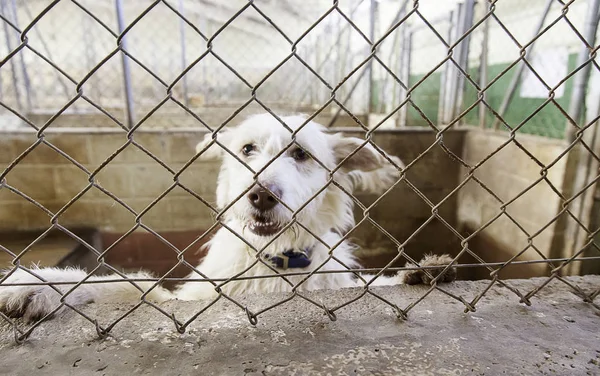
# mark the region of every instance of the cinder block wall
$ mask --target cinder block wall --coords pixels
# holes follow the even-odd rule
[[[467,183],[458,193],[458,220],[462,231],[467,235],[472,234],[484,227],[469,243],[469,248],[474,251],[487,262],[503,262],[522,251],[529,243],[527,238],[546,228],[532,239],[532,246],[516,260],[541,260],[542,256],[551,257],[560,256],[553,253],[553,245],[563,234],[563,229],[554,222],[547,226],[559,213],[561,202],[560,198],[545,180],[535,184],[541,176],[542,168],[512,141],[496,153],[509,139],[509,133],[487,131],[471,128],[465,136],[463,158],[469,164],[474,166],[495,153],[475,170],[474,174],[495,196],[473,180]],[[543,164],[547,166],[561,155],[567,146],[561,141],[519,134],[518,141],[520,145]],[[522,278],[547,274],[547,266],[542,264],[510,266],[500,276]],[[561,193],[566,178],[567,164],[567,157],[563,156],[558,162],[554,163],[547,173],[548,180]],[[489,277],[489,271],[477,268],[470,271],[472,278],[482,278]],[[488,222],[502,212],[503,204],[507,204],[505,212],[489,226],[485,227]],[[469,172],[466,168],[461,168],[460,181],[464,180]],[[531,186],[529,190],[517,198],[519,194]]]
[[[83,226],[95,227],[106,233],[123,234],[135,225],[135,216],[122,205],[96,188],[92,188],[82,193],[89,184],[87,175],[67,159],[44,144],[39,144],[18,163],[7,175],[6,183],[27,195],[55,213],[74,199],[78,195],[82,194],[57,220],[66,227]],[[61,150],[92,172],[100,167],[109,157],[113,159],[98,171],[96,177],[100,185],[109,191],[138,213],[146,209],[171,186],[174,177],[167,169],[135,145],[129,145],[121,153],[113,154],[128,141],[123,132],[109,131],[97,131],[48,130],[44,139]],[[425,224],[433,211],[408,185],[401,183],[373,207],[369,216],[400,243],[407,242],[405,250],[416,259],[426,252],[450,251],[450,245],[456,243],[452,233],[437,219]],[[212,211],[200,201],[178,186],[168,193],[142,216],[142,222],[160,233],[178,231],[196,231],[199,235],[214,223]],[[436,205],[457,186],[459,167],[439,146],[435,146],[409,169],[407,177],[417,190]],[[170,168],[176,171],[193,156],[196,143],[205,135],[201,132],[145,132],[141,130],[134,134],[134,141],[154,155]],[[39,208],[6,188],[1,188],[0,193],[0,231],[43,229],[49,228],[51,218]],[[435,135],[418,129],[403,131],[379,131],[374,137],[375,142],[391,154],[397,155],[407,163],[414,160],[435,142]],[[373,259],[375,264],[384,265],[398,252],[393,240],[366,221],[351,233],[351,238],[370,250],[358,256]],[[195,161],[180,177],[180,181],[187,187],[213,204],[218,163]],[[34,132],[25,131],[5,133],[0,136],[0,166],[2,170],[38,141]],[[456,226],[457,194],[445,200],[438,210],[440,216],[452,226]],[[464,131],[451,131],[444,135],[445,146],[460,155]],[[368,206],[378,198],[372,195],[358,195],[359,199]],[[360,133],[350,132],[347,134],[362,137]],[[362,211],[357,210],[357,218],[362,218]],[[414,237],[410,236],[421,227]]]
[[[7,175],[7,184],[29,196],[53,212],[65,206],[89,185],[88,175],[67,159],[46,145],[40,143],[18,163]],[[168,189],[173,182],[172,174],[138,147],[130,144],[97,173],[96,178],[100,185],[119,198],[138,214]],[[78,198],[60,217],[58,222],[66,226],[92,226],[108,232],[125,232],[135,224],[135,216],[124,207],[96,188],[92,187]],[[142,222],[158,230],[185,230],[208,227],[212,222],[209,209],[184,190],[178,188],[171,191],[142,217]],[[112,132],[82,133],[49,131],[44,139],[58,148],[92,172],[100,166],[128,141],[125,135]],[[171,169],[178,170],[193,154],[194,146],[201,139],[201,134],[171,133],[167,134],[140,132],[135,134],[134,141],[152,153]],[[47,228],[51,218],[34,205],[7,189],[0,189],[0,230],[17,230]],[[211,198],[214,193],[217,164],[196,162],[180,176],[180,181],[201,196]],[[33,145],[37,139],[34,133],[15,133],[3,133],[0,142],[0,163],[7,165]]]

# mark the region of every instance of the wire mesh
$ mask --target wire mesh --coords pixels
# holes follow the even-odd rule
[[[28,325],[0,313],[15,330],[15,338],[20,342],[53,313],[66,306],[92,322],[101,337],[140,306],[149,305],[172,320],[180,333],[221,298],[232,301],[254,325],[261,314],[296,297],[322,309],[332,320],[340,309],[367,295],[376,297],[402,318],[432,292],[448,294],[472,312],[491,286],[498,284],[512,290],[520,302],[528,304],[551,281],[563,282],[592,307],[600,291],[584,291],[566,277],[575,265],[588,264],[600,259],[595,239],[600,229],[590,212],[599,171],[596,133],[597,108],[575,115],[568,108],[573,101],[597,100],[592,84],[586,97],[573,97],[575,77],[590,66],[593,73],[582,82],[594,82],[597,73],[595,33],[583,20],[587,8],[595,2],[531,1],[525,9],[514,10],[515,1],[457,2],[444,3],[420,1],[282,2],[195,2],[168,0],[133,2],[36,0],[1,2],[0,17],[4,42],[0,47],[0,104],[6,128],[31,132],[16,157],[10,155],[0,176],[0,191],[27,202],[45,215],[44,232],[19,252],[0,244],[0,250],[11,258],[11,265],[0,282],[6,288],[11,275],[21,269],[40,280],[26,285],[49,286],[62,295],[61,303],[50,313]],[[365,142],[329,172],[330,180],[303,205],[293,216],[320,193],[333,185],[347,194],[362,215],[331,249],[328,260],[336,260],[334,249],[361,226],[368,225],[398,251],[383,267],[325,271],[318,267],[309,272],[281,272],[264,261],[258,248],[256,261],[246,269],[224,279],[208,279],[186,257],[220,227],[228,229],[250,248],[255,248],[222,219],[235,201],[220,210],[184,178],[205,150],[171,164],[152,143],[159,133],[142,134],[145,129],[196,127],[215,134],[233,123],[237,115],[251,110],[271,113],[293,136],[281,153],[296,144],[296,134],[311,120],[326,116],[332,126],[340,116],[348,117]],[[434,277],[420,299],[400,307],[366,282],[355,298],[328,306],[304,293],[286,278],[303,275],[300,284],[317,273],[372,273],[378,276],[400,270],[428,270],[407,254],[406,247],[434,221],[460,245],[447,269],[485,268],[489,287],[469,297],[455,295]],[[98,264],[79,280],[55,282],[45,280],[21,262],[27,253],[55,230],[69,236],[94,256]],[[68,161],[69,171],[86,179],[67,201],[53,208],[26,185],[12,184],[20,166],[42,148]],[[135,224],[104,249],[99,249],[64,224],[64,220],[89,194],[98,194],[132,218]],[[335,181],[335,171],[368,144],[397,168],[400,178],[383,194],[367,203]],[[116,276],[101,283],[129,282],[141,291],[141,298],[118,317],[103,324],[80,307],[70,305],[66,298],[82,285],[100,283],[89,278],[102,267]],[[159,278],[132,278],[107,261],[107,256],[137,230],[151,234],[177,257],[177,262]],[[169,274],[179,267],[198,273],[197,282],[211,283],[219,295],[184,321],[146,297],[162,283],[184,281]],[[180,192],[200,203],[206,218],[214,217],[194,241],[179,247],[151,225],[153,212],[164,217],[163,201],[174,192]],[[118,159],[131,152],[152,164],[165,177],[160,194],[145,202],[133,202],[120,195],[118,184],[102,177],[111,167],[120,168]],[[288,298],[255,310],[221,289],[225,284],[250,278],[242,275],[260,262],[273,272],[253,279],[284,278],[293,288]],[[370,215],[392,190],[402,186],[430,213],[401,241]],[[107,127],[120,136],[109,152],[90,164],[76,159],[60,140],[67,133],[55,132],[58,127]],[[375,139],[386,128],[408,129],[412,126],[421,126],[435,138],[402,167],[390,160]],[[463,170],[457,184],[433,201],[412,175],[436,149]],[[476,190],[493,202],[497,210],[466,233],[441,212],[467,188]],[[506,260],[490,261],[471,248],[476,239],[495,223],[508,223],[523,241]],[[491,151],[475,158],[447,146],[447,141],[459,126],[477,124],[503,133],[480,133],[485,137],[496,137]],[[509,194],[499,193],[484,170],[491,165],[494,175],[502,175],[502,161],[513,154],[527,155],[533,172]],[[526,214],[516,213],[541,186],[552,191],[559,207],[544,224],[531,226]],[[508,267],[545,264],[548,276],[532,291],[520,291],[498,275]],[[522,139],[523,132],[562,139],[558,155],[540,157],[535,145]],[[540,249],[538,241],[550,231],[563,238],[570,252],[551,254]],[[553,167],[575,168],[571,160],[586,162],[584,174],[557,183]],[[300,129],[291,130],[277,114],[281,111],[302,111],[310,114]],[[319,235],[304,227],[318,243],[328,245]],[[539,200],[527,207],[535,211],[546,204]],[[225,148],[217,136],[209,146]],[[151,282],[150,292],[139,287],[140,282]],[[259,171],[252,171],[257,179],[276,157]],[[585,59],[575,59],[581,49],[588,52]],[[278,235],[293,225],[303,226],[293,219]],[[489,33],[489,42],[483,44],[485,27]],[[415,266],[396,267],[404,260]],[[536,256],[525,260],[520,257],[527,253]],[[540,20],[540,8],[549,9]]]

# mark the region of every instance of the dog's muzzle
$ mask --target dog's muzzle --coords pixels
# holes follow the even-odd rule
[[[254,187],[247,195],[247,199],[256,211],[252,216],[252,220],[248,225],[249,230],[258,236],[271,236],[276,234],[282,227],[280,224],[273,220],[272,210],[280,203],[278,201],[281,197],[281,190],[273,185],[265,185],[266,189],[259,186]]]

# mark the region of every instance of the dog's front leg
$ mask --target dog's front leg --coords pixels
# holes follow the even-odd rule
[[[174,293],[175,298],[181,300],[205,300],[212,299],[216,298],[218,294],[213,284],[208,282],[193,282],[189,281],[191,282],[186,282],[177,289]]]
[[[125,280],[117,282],[101,282],[123,278],[117,275],[99,276],[92,276],[85,280],[94,283],[86,283],[76,286],[77,282],[81,281],[88,275],[84,270],[73,268],[64,269],[54,268],[34,268],[26,270],[18,269],[11,274],[8,270],[1,274],[9,275],[0,285],[0,311],[10,317],[24,317],[26,321],[36,321],[52,313],[57,313],[65,309],[65,304],[75,306],[95,302],[137,302],[145,292],[151,290],[144,298],[158,303],[173,298],[172,294],[167,290],[159,286],[154,287],[154,282],[136,282],[138,287]],[[147,273],[135,273],[126,275],[129,279],[150,278]],[[40,286],[36,283],[45,283]]]

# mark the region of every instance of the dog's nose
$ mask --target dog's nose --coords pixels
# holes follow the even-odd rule
[[[270,210],[275,207],[278,203],[277,199],[270,193],[266,190],[262,188],[257,186],[249,192],[247,196],[251,204],[257,209],[261,211],[266,211]],[[279,196],[280,195],[277,189],[269,187],[270,191]]]

